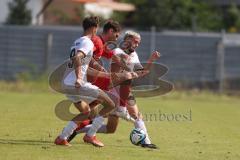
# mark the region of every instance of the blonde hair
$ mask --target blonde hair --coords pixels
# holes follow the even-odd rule
[[[140,34],[134,31],[130,30],[129,30],[125,32],[124,36],[124,40],[129,37],[136,37],[140,39],[141,39],[141,38]]]

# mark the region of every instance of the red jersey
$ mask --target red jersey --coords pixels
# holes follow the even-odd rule
[[[102,56],[108,59],[111,59],[113,55],[113,52],[112,51],[108,51],[104,50],[104,43],[105,43],[103,39],[102,40],[101,36],[93,36],[92,39],[91,39],[94,45],[94,50],[93,54],[94,58],[97,58],[98,59],[102,57]],[[108,78],[104,78],[96,77],[95,79],[91,81],[91,83],[97,86],[101,89],[104,90],[108,90],[108,87],[110,83],[110,79]]]
[[[92,39],[91,39],[94,45],[94,51],[93,53],[95,57],[100,58],[102,57],[100,56],[102,56],[108,59],[111,59],[113,55],[113,51],[110,51],[106,50],[104,45],[105,43],[101,36],[93,36]]]

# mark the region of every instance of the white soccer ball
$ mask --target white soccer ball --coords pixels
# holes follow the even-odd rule
[[[130,140],[132,144],[137,145],[141,144],[145,139],[146,138],[146,134],[143,130],[138,128],[135,128],[131,131],[130,136]]]

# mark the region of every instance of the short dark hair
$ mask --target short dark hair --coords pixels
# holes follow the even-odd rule
[[[99,17],[95,16],[92,16],[84,18],[82,25],[84,30],[86,30],[92,27],[97,27],[99,23]]]
[[[108,29],[113,29],[115,33],[116,32],[120,32],[121,30],[121,28],[119,22],[111,20],[109,20],[104,24],[103,28],[103,32],[106,33],[108,31],[110,30]]]

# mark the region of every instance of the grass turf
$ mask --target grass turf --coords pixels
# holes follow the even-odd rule
[[[74,160],[89,159],[110,159],[132,159],[130,160],[153,159],[176,160],[182,159],[187,160],[197,160],[201,159],[222,160],[227,159],[236,160],[240,159],[240,102],[239,97],[232,97],[221,95],[215,95],[210,93],[178,92],[173,92],[167,96],[148,98],[138,98],[137,100],[139,107],[145,117],[147,127],[153,143],[157,144],[161,148],[158,150],[151,150],[138,147],[131,144],[129,140],[129,134],[134,125],[121,120],[117,133],[105,135],[99,133],[98,136],[105,144],[105,148],[97,148],[83,143],[82,139],[82,135],[77,136],[72,143],[74,145],[68,148],[54,145],[53,142],[55,138],[59,133],[67,122],[59,120],[55,115],[54,111],[55,105],[61,100],[65,98],[62,95],[48,92],[23,92],[9,91],[5,90],[0,92],[1,107],[0,108],[0,159],[13,160],[28,160],[33,159],[38,160],[53,160],[70,159]]]

